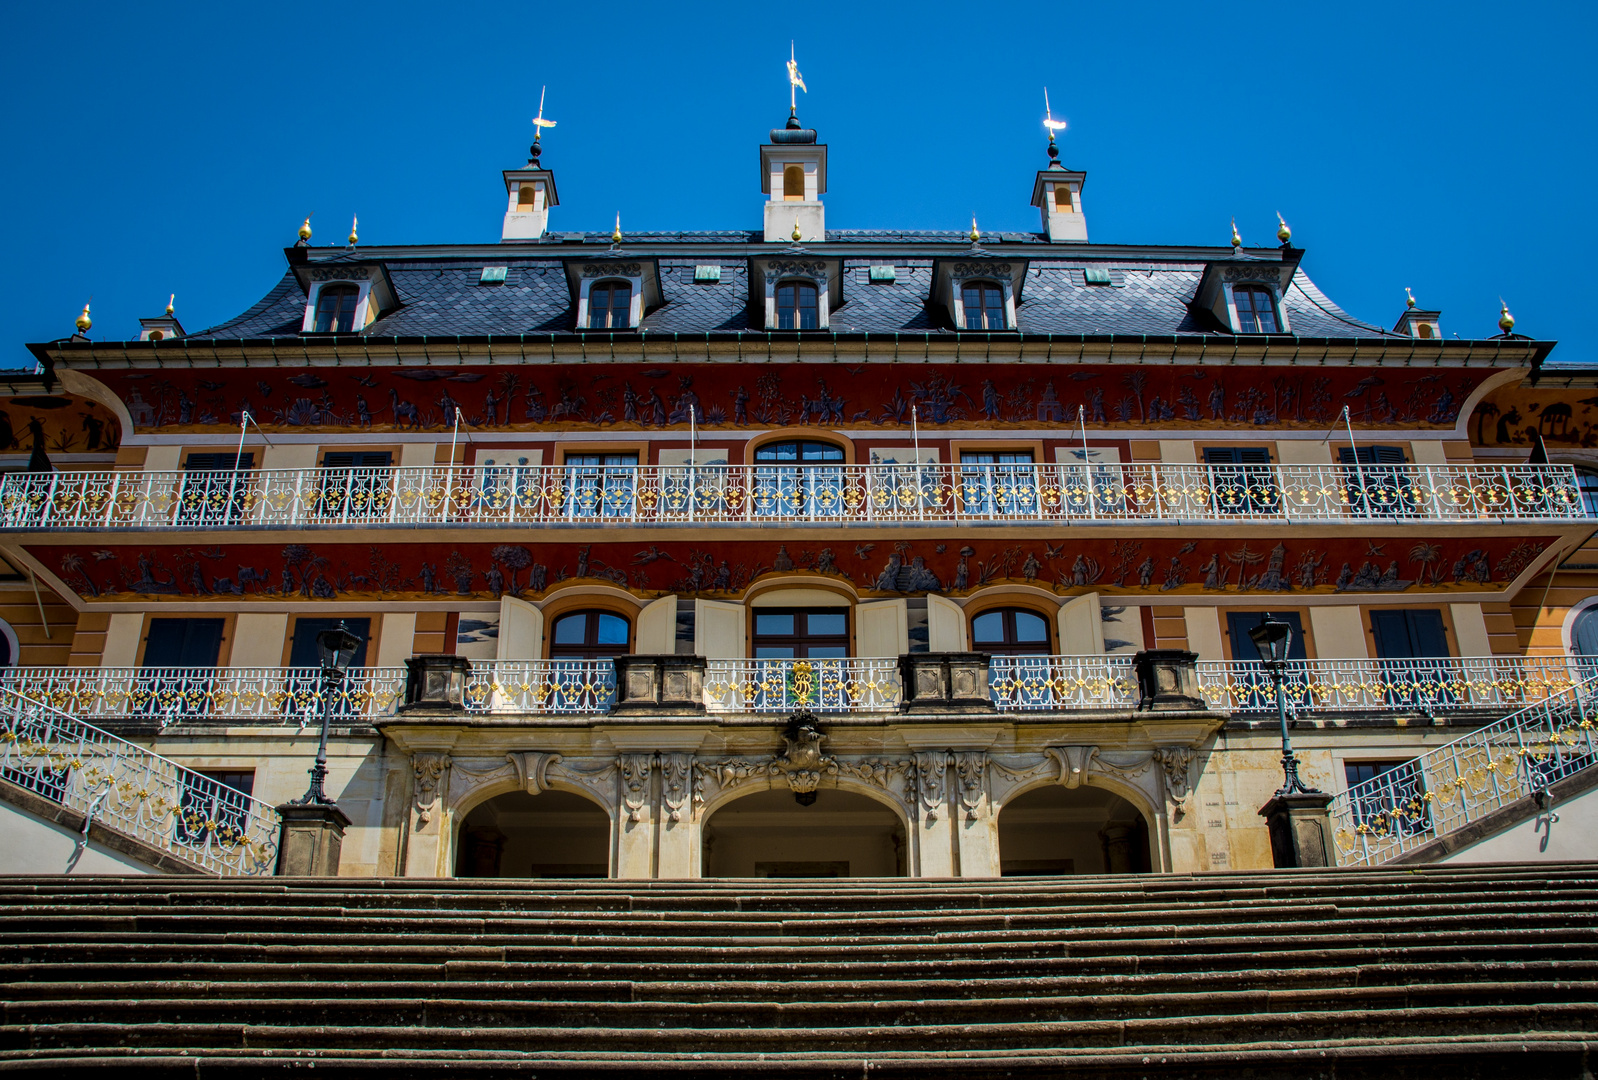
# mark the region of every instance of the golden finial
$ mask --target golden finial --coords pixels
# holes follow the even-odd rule
[[[616,215],[614,230],[611,238],[614,244],[618,245],[622,242],[623,238],[620,222],[619,211]]]
[[[1417,302],[1412,293],[1411,288],[1406,286],[1405,288],[1406,296],[1406,307],[1412,310],[1417,306]]]
[[[83,308],[81,313],[76,320],[76,325],[80,334],[86,334],[92,326],[92,320],[90,317],[90,306],[87,302]]]
[[[970,238],[973,244],[979,243],[981,236],[976,217],[973,213],[971,229],[970,234]]]
[[[801,241],[802,235],[800,226],[796,218],[796,220],[791,235],[791,239],[795,242]]]
[[[1242,240],[1237,227],[1234,216],[1232,220],[1231,244],[1235,250],[1242,246]]]
[[[297,232],[301,241],[308,242],[312,235],[312,229],[310,223],[311,217],[315,215],[309,213]]]
[[[165,316],[170,317],[174,314],[175,293],[169,295],[169,301],[165,309]]]
[[[1500,297],[1501,311],[1498,324],[1505,335],[1509,334],[1512,330],[1515,324],[1515,319],[1508,309],[1506,303]]]
[[[1290,228],[1278,211],[1279,228],[1277,232],[1277,236],[1280,242],[1285,245],[1290,242],[1292,233]],[[1235,221],[1234,223],[1234,235],[1235,233]]]
[[[358,216],[352,214],[352,227],[348,239],[348,243],[350,247],[356,246],[358,239],[357,231],[358,221]]]

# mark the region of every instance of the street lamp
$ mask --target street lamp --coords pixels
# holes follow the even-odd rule
[[[1283,683],[1292,630],[1289,624],[1266,613],[1257,626],[1248,631],[1272,680],[1279,717],[1282,745],[1282,760],[1285,778],[1284,785],[1276,792],[1278,796],[1314,792],[1303,784],[1298,774],[1298,761],[1292,750],[1288,725]]]
[[[303,798],[295,801],[294,805],[336,805],[336,801],[325,795],[324,784],[327,773],[327,745],[331,714],[331,703],[334,689],[342,683],[352,660],[365,639],[354,633],[341,621],[337,627],[321,631],[316,637],[321,669],[321,727],[319,745],[314,765],[310,772],[311,778],[309,789]]]

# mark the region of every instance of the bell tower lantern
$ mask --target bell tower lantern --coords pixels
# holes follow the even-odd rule
[[[1048,106],[1045,90],[1046,108],[1045,126],[1048,130],[1048,166],[1037,173],[1031,204],[1041,210],[1043,230],[1051,243],[1088,243],[1087,228],[1082,203],[1082,190],[1085,184],[1085,172],[1067,170],[1060,162],[1055,134],[1066,127],[1065,122],[1054,120]]]
[[[765,205],[764,240],[769,243],[819,242],[825,239],[824,206],[819,197],[827,191],[827,146],[818,143],[816,130],[802,128],[795,115],[791,115],[785,128],[771,130],[769,144],[761,146],[762,190],[769,197]]]
[[[505,170],[503,174],[508,200],[502,232],[502,241],[539,240],[547,230],[549,208],[558,204],[553,173],[541,165],[541,135],[545,127],[554,127],[556,122],[543,118],[543,98],[542,93],[538,116],[533,120],[535,135],[526,168]]]

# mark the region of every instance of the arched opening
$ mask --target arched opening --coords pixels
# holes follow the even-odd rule
[[[531,212],[535,209],[536,189],[531,185],[522,185],[518,191],[518,212]]]
[[[1055,206],[1057,212],[1073,212],[1072,192],[1068,186],[1061,184],[1054,187]]]
[[[892,809],[864,795],[833,789],[817,790],[815,803],[799,806],[792,791],[784,788],[756,792],[738,799],[709,815],[703,830],[703,877],[882,877],[906,875],[906,834],[901,818]]]
[[[1003,806],[998,821],[1001,875],[1007,877],[1149,872],[1151,868],[1148,824],[1142,815],[1129,801],[1105,789],[1087,786],[1071,789],[1056,785],[1025,792]]]
[[[798,164],[789,164],[784,167],[783,176],[783,196],[785,201],[803,201],[805,197],[805,176],[803,167]]]
[[[552,660],[567,659],[608,659],[627,654],[630,634],[630,624],[623,615],[600,609],[588,609],[561,615],[553,621],[550,637],[549,653]]]
[[[465,878],[605,878],[609,874],[610,817],[589,799],[569,792],[547,791],[535,796],[519,790],[490,798],[470,811],[459,827],[455,876]]]

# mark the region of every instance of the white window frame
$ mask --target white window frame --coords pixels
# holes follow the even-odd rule
[[[589,298],[591,288],[598,283],[619,282],[630,284],[631,289],[628,315],[629,325],[624,328],[606,328],[607,331],[639,329],[643,313],[643,276],[634,277],[621,274],[606,274],[591,278],[585,277],[580,281],[577,316],[577,326],[579,330],[589,330]]]
[[[374,319],[374,314],[371,310],[371,293],[372,283],[370,279],[352,279],[321,281],[314,283],[308,295],[302,326],[302,333],[312,333],[315,327],[316,311],[321,292],[325,287],[353,285],[358,288],[357,302],[351,332],[360,334]]]
[[[817,290],[818,324],[817,329],[824,330],[829,328],[830,304],[827,275],[807,272],[786,272],[776,276],[767,273],[764,296],[765,316],[765,327],[769,330],[778,330],[775,293],[780,284],[790,282],[807,283]]]
[[[995,285],[1001,289],[1004,302],[1005,322],[1003,329],[1007,331],[1014,330],[1017,326],[1015,306],[1011,283],[1007,276],[1001,276],[982,274],[974,274],[969,276],[950,279],[951,285],[950,307],[956,329],[964,331],[969,329],[966,322],[963,300],[963,290],[966,285],[979,283]]]
[[[1234,334],[1255,336],[1258,332],[1241,330],[1239,317],[1235,300],[1234,288],[1238,286],[1256,287],[1265,289],[1270,293],[1278,324],[1277,333],[1288,334],[1292,332],[1279,287],[1270,281],[1262,280],[1242,280],[1235,282],[1227,281],[1222,284],[1229,326]]]

